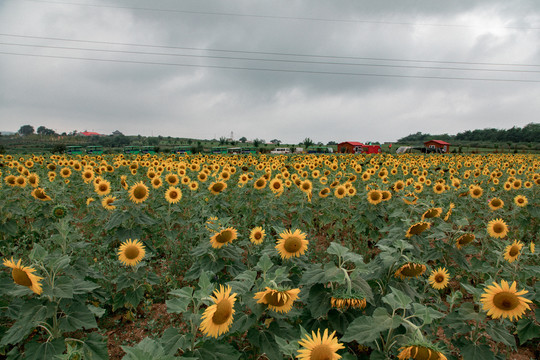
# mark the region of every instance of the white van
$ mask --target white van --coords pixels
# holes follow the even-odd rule
[[[270,152],[272,153],[270,154],[290,154],[290,149],[288,148],[276,148]]]

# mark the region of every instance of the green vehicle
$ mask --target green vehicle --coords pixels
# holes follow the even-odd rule
[[[79,155],[83,153],[83,149],[82,146],[67,146],[66,150],[66,154],[71,155]]]
[[[257,154],[257,149],[253,147],[243,147],[241,153],[244,154]]]
[[[87,154],[98,155],[102,155],[103,153],[103,147],[101,146],[89,146],[86,148],[86,152]]]
[[[179,146],[181,147],[176,147],[173,151],[174,153],[179,154],[192,154],[191,147],[187,146]]]
[[[153,146],[144,146],[141,150],[140,152],[143,154],[156,154],[155,147]]]
[[[228,152],[228,148],[226,147],[213,147],[212,150],[212,154],[227,154]]]
[[[140,152],[140,148],[136,146],[126,146],[124,149],[124,154],[139,154]]]

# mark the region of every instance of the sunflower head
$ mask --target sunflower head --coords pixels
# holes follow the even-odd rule
[[[504,202],[499,198],[495,197],[495,198],[490,199],[488,204],[489,204],[490,209],[494,211],[503,208],[504,204]]]
[[[374,205],[378,204],[383,201],[383,195],[381,191],[379,190],[370,190],[367,195],[367,199],[370,204]]]
[[[298,295],[301,289],[274,289],[266,287],[264,291],[258,292],[255,294],[254,299],[258,300],[257,303],[269,305],[267,307],[271,310],[282,313],[287,313],[291,310],[293,306],[293,302],[298,299]]]
[[[214,182],[209,185],[208,189],[212,194],[217,195],[223,191],[227,188],[227,184],[223,181],[216,181],[218,182]]]
[[[447,360],[446,356],[443,353],[439,348],[432,344],[424,342],[416,342],[408,345],[399,349],[401,351],[398,355],[398,360],[407,360],[411,359],[418,360]]]
[[[508,233],[508,227],[504,220],[500,219],[495,219],[490,221],[487,226],[487,231],[490,236],[496,238],[504,238]]]
[[[280,238],[279,238],[275,247],[278,251],[282,259],[289,259],[292,257],[298,257],[304,254],[307,248],[309,242],[306,238],[306,234],[302,233],[298,228],[293,232],[287,230],[284,232],[279,234]]]
[[[228,332],[233,320],[233,316],[235,312],[234,307],[236,299],[236,293],[231,294],[231,289],[228,285],[225,289],[221,284],[218,292],[217,288],[211,298],[214,304],[208,307],[203,314],[201,318],[200,330],[207,336],[214,337],[216,338],[222,334]]]
[[[447,269],[439,267],[438,269],[432,271],[428,280],[431,285],[434,289],[439,290],[446,288],[449,282],[450,277],[448,273]]]
[[[21,265],[21,260],[15,263],[12,256],[11,260],[3,259],[3,265],[12,269],[12,277],[14,282],[19,285],[25,286],[31,290],[35,293],[39,295],[42,293],[41,283],[39,282],[44,278],[34,275],[35,269],[31,267],[28,267]]]
[[[424,212],[421,219],[423,220],[432,218],[439,217],[442,213],[442,208],[431,208]]]
[[[515,240],[512,244],[507,246],[505,249],[504,255],[504,259],[511,263],[518,259],[521,253],[521,249],[522,249],[524,245],[521,241]]]
[[[475,240],[475,235],[472,233],[467,233],[460,236],[460,237],[456,239],[456,247],[459,249],[461,249],[466,245],[470,243]]]
[[[133,240],[129,239],[122,243],[118,251],[118,257],[120,261],[124,264],[128,266],[135,266],[144,258],[145,254],[145,248],[143,244],[138,240]]]
[[[529,305],[532,301],[520,296],[529,292],[525,290],[517,291],[517,286],[515,281],[510,285],[504,280],[502,280],[500,285],[495,282],[492,285],[487,287],[481,297],[481,302],[484,310],[487,310],[487,315],[495,319],[502,317],[504,318],[508,318],[512,321],[514,319],[519,319],[524,314],[526,310],[531,310]]]
[[[60,219],[64,218],[67,214],[67,210],[65,206],[61,205],[58,205],[54,207],[52,211],[52,216],[56,218],[56,219]]]
[[[422,221],[422,222],[417,223],[410,226],[405,235],[408,239],[414,235],[418,235],[420,234],[431,227],[431,223]]]
[[[261,227],[256,227],[252,229],[250,233],[250,240],[253,244],[258,245],[262,244],[266,234],[265,235],[265,230]]]
[[[297,358],[301,360],[324,359],[337,360],[342,357],[336,353],[341,349],[346,348],[343,344],[338,342],[338,340],[335,336],[335,331],[328,335],[328,329],[325,329],[323,335],[320,334],[320,329],[318,329],[316,334],[313,330],[311,337],[308,333],[298,342],[302,347],[298,352],[299,354]]]
[[[344,311],[350,308],[353,309],[364,309],[367,305],[366,299],[362,294],[358,294],[354,293],[348,294],[343,291],[336,290],[333,294],[331,298],[331,307]]]
[[[522,207],[523,207],[527,206],[528,202],[528,200],[526,196],[522,195],[518,195],[514,198],[514,202],[517,206]]]
[[[166,201],[171,204],[175,204],[180,201],[182,197],[182,193],[180,189],[173,186],[170,186],[168,190],[166,191],[165,196]]]
[[[426,266],[424,264],[413,262],[408,262],[403,265],[395,272],[394,276],[397,278],[403,279],[408,278],[413,278],[421,276],[426,270]]]
[[[130,199],[133,203],[139,204],[143,202],[148,199],[149,195],[149,190],[147,186],[141,181],[137,183],[136,183],[131,187],[129,191]]]
[[[237,239],[237,230],[233,228],[229,227],[229,228],[224,229],[219,232],[215,233],[211,238],[210,241],[213,248],[220,248],[230,243],[234,240]]]

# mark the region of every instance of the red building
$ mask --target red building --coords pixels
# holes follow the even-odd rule
[[[93,132],[86,131],[78,133],[79,135],[86,136],[101,136],[103,135],[96,132]]]
[[[365,145],[361,143],[357,142],[342,142],[337,145],[337,152],[340,153],[350,153],[352,154],[357,153],[361,153],[362,149]]]
[[[423,143],[426,148],[437,149],[438,152],[449,153],[449,148],[450,144],[444,141],[438,140],[430,140],[426,142]]]

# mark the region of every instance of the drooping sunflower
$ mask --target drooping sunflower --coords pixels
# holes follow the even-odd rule
[[[420,276],[426,271],[426,267],[424,264],[412,262],[408,262],[403,265],[395,272],[394,276],[403,280],[403,279],[408,278],[414,278]]]
[[[215,337],[215,338],[228,331],[233,321],[233,316],[235,312],[234,307],[236,299],[236,293],[231,294],[231,289],[228,285],[225,289],[221,284],[219,291],[216,289],[211,297],[214,304],[208,307],[204,312],[201,318],[200,330],[207,336]]]
[[[400,352],[398,355],[398,359],[403,360],[407,360],[411,359],[418,360],[447,360],[446,356],[442,352],[441,350],[437,349],[434,345],[425,343],[419,343],[415,344],[411,344],[408,346],[400,348]]]
[[[211,238],[210,241],[213,248],[221,248],[221,247],[230,243],[234,240],[237,239],[237,230],[233,228],[229,227],[229,228],[224,229],[219,232],[215,233]]]
[[[332,332],[329,336],[328,329],[325,329],[322,338],[320,332],[319,328],[316,335],[312,330],[312,336],[306,334],[298,343],[303,347],[298,351],[299,355],[296,357],[300,360],[310,360],[321,359],[336,360],[341,359],[341,356],[337,354],[337,351],[346,347],[343,344],[338,342],[338,340],[335,336],[336,331]]]
[[[367,199],[370,204],[375,205],[376,205],[383,201],[383,195],[381,191],[379,190],[370,190],[367,194]]]
[[[506,223],[502,219],[498,218],[490,221],[487,226],[487,231],[490,236],[496,238],[504,238],[508,233],[508,227]]]
[[[481,297],[481,302],[483,306],[483,310],[487,310],[487,315],[495,319],[502,317],[504,318],[508,318],[512,321],[515,317],[516,321],[524,314],[526,310],[530,309],[529,305],[532,301],[520,296],[529,292],[525,290],[519,291],[516,290],[516,284],[515,280],[510,286],[505,280],[502,280],[500,285],[493,281],[493,285],[487,287]]]
[[[365,297],[360,295],[354,294],[348,294],[344,293],[342,294],[334,293],[331,299],[331,307],[344,311],[350,308],[353,309],[364,309],[367,305]]]
[[[258,245],[262,244],[266,234],[265,235],[265,230],[261,227],[256,227],[252,229],[250,233],[250,240],[253,244]]]
[[[421,218],[422,221],[426,219],[428,219],[438,217],[442,214],[442,208],[431,208],[424,212]]]
[[[431,227],[431,223],[422,221],[417,223],[410,226],[405,235],[408,239],[414,235],[418,235],[420,234]]]
[[[517,206],[522,207],[523,207],[527,206],[528,202],[528,200],[526,196],[522,195],[518,195],[514,198],[514,202]]]
[[[451,215],[454,208],[455,208],[455,204],[451,202],[449,205],[449,208],[444,218],[444,220],[446,223],[449,219]]]
[[[104,208],[108,210],[112,210],[116,209],[116,206],[114,205],[113,204],[116,199],[116,197],[111,196],[107,196],[103,198],[101,203]]]
[[[43,292],[42,291],[40,281],[44,278],[34,275],[35,270],[34,268],[21,265],[21,260],[20,258],[16,264],[12,257],[10,260],[4,259],[2,264],[7,267],[12,268],[12,277],[14,282],[19,285],[26,286],[35,293],[39,295]]]
[[[143,244],[138,239],[133,240],[129,239],[124,242],[120,245],[118,252],[118,258],[124,265],[131,266],[135,266],[144,258],[145,254],[145,248]]]
[[[456,247],[459,249],[461,249],[466,245],[470,243],[475,240],[475,235],[471,233],[467,233],[462,235],[457,239],[456,240]]]
[[[407,193],[409,194],[405,194],[402,199],[405,204],[410,205],[416,204],[417,200],[418,202],[418,197],[413,193]]]
[[[209,185],[208,189],[212,194],[217,195],[223,191],[227,188],[227,184],[225,182],[221,181],[216,181],[218,182],[213,182]]]
[[[147,186],[141,181],[140,181],[131,186],[131,187],[128,192],[129,192],[130,200],[135,203],[139,204],[147,200],[149,196],[149,190]]]
[[[282,289],[271,289],[270,287],[266,287],[264,291],[258,292],[255,294],[254,299],[258,300],[257,303],[269,305],[267,307],[271,310],[282,313],[287,313],[291,310],[293,306],[293,302],[298,299],[298,295],[301,289],[292,289],[288,290]]]
[[[275,247],[278,251],[282,259],[289,259],[292,257],[298,257],[304,254],[307,249],[309,241],[306,238],[306,234],[302,233],[298,228],[293,232],[287,230],[284,232],[279,234],[280,238],[279,238]]]
[[[521,249],[522,249],[524,245],[521,241],[515,240],[512,244],[507,246],[505,249],[504,255],[504,259],[511,263],[518,259],[521,253]]]
[[[35,188],[31,193],[31,194],[35,199],[43,201],[51,201],[52,199],[46,194],[44,189],[39,187],[37,188]]]
[[[434,289],[439,290],[446,288],[449,282],[450,277],[446,268],[442,268],[440,267],[437,269],[432,271],[428,280],[431,285]]]
[[[167,202],[171,204],[175,204],[181,200],[182,196],[182,192],[180,189],[173,186],[170,186],[168,190],[165,193],[165,198]]]

